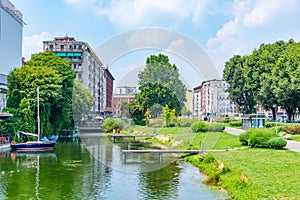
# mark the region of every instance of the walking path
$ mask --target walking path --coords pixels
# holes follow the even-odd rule
[[[295,152],[299,152],[300,154],[300,142],[295,141],[291,140],[287,140],[286,150],[287,149]],[[244,132],[246,131],[244,130],[228,127],[226,127],[224,131],[225,132],[238,136]]]

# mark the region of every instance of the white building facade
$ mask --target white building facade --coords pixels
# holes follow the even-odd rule
[[[88,43],[81,41],[77,41],[72,37],[65,36],[67,37],[60,37],[56,38],[52,41],[43,41],[43,45],[44,51],[52,51],[56,53],[56,55],[69,61],[72,68],[73,68],[76,75],[76,79],[82,83],[83,87],[89,89],[91,94],[95,100],[94,104],[91,110],[92,113],[97,114],[103,114],[106,100],[105,85],[104,73],[105,69],[103,64],[98,57],[91,48]]]
[[[9,0],[0,0],[0,73],[4,74],[8,74],[12,69],[17,67],[21,67],[22,59],[22,28],[24,23],[22,13],[18,10],[15,7]]]
[[[229,95],[226,91],[229,85],[225,81],[217,79],[213,79],[215,80],[204,81],[200,86],[194,88],[193,93],[193,115],[199,117],[199,118],[203,117],[207,117],[224,116],[231,115],[235,113],[237,113],[237,108],[235,104],[229,99]]]
[[[0,112],[2,112],[5,107],[6,109],[6,101],[7,85],[7,76],[3,74],[0,74]]]

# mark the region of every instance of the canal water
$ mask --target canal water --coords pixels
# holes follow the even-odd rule
[[[55,150],[51,152],[35,153],[9,152],[11,151],[0,152],[0,199],[18,199],[22,200],[27,199],[76,199],[80,200],[85,199],[106,199],[110,200],[121,199],[203,199],[225,199],[229,197],[223,192],[213,190],[200,182],[205,178],[199,172],[199,170],[192,165],[176,159],[170,155],[163,158],[162,162],[157,155],[129,155],[124,158],[121,153],[121,149],[146,148],[146,145],[142,145],[135,143],[112,143],[106,138],[101,138],[83,138],[81,142],[61,142],[56,145]]]

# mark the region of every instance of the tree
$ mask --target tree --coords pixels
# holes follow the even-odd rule
[[[138,101],[133,101],[131,102],[130,102],[129,106],[129,110],[130,116],[135,124],[141,125],[145,125],[146,123],[143,122],[144,116],[144,110],[142,106],[140,105]]]
[[[95,99],[91,96],[90,91],[82,86],[82,85],[79,81],[75,80],[74,83],[73,102],[73,112],[74,122],[77,124],[79,124],[82,118],[82,116],[89,114]]]
[[[186,89],[185,85],[182,82],[179,78],[179,71],[176,65],[169,62],[169,60],[168,56],[161,54],[157,54],[159,55],[152,55],[146,59],[146,65],[145,69],[138,74],[139,82],[138,82],[141,87],[146,86],[150,84],[158,84],[166,88],[167,88],[174,93],[174,98],[176,98],[179,103],[180,107],[181,108],[182,108],[186,99],[185,93]],[[176,109],[178,113],[182,109]],[[165,105],[164,103],[163,106]]]
[[[158,83],[150,83],[139,87],[140,93],[136,95],[136,96],[135,100],[139,102],[145,112],[147,109],[148,108],[152,108],[153,105],[159,104],[163,106],[167,104],[171,109],[175,109],[176,111],[176,115],[180,115],[180,104],[175,93],[168,88]]]
[[[256,102],[263,106],[267,110],[272,110],[273,115],[273,119],[276,119],[276,114],[277,106],[284,108],[286,110],[289,120],[293,118],[295,112],[299,109],[300,103],[299,99],[300,91],[300,43],[296,43],[292,40],[287,41],[289,42],[278,41],[273,44],[262,44],[258,50],[254,50],[250,55],[242,57],[238,55],[231,58],[226,64],[223,76],[225,81],[226,81],[230,84],[228,91],[231,99],[239,104],[239,108],[247,108],[241,111],[249,113],[254,112],[253,108]]]
[[[251,55],[247,56],[246,65],[248,75],[247,78],[247,82],[252,85],[253,90],[256,101],[266,110],[271,110],[273,115],[273,119],[276,120],[276,113],[278,101],[273,90],[271,86],[275,84],[275,80],[272,71],[276,66],[279,58],[286,46],[286,43],[283,41],[278,41],[273,44],[261,44],[259,49],[253,51]]]
[[[125,100],[124,99],[121,103],[120,109],[121,111],[121,117],[125,117],[125,118],[129,117],[129,103]]]
[[[287,114],[289,120],[291,120],[294,116],[295,111],[300,108],[300,100],[299,102],[300,96],[300,43],[296,43],[292,40],[290,40],[287,45],[286,49],[282,53],[279,58],[276,66],[273,70],[274,83],[272,86],[272,88],[278,101],[278,104],[286,110]]]
[[[163,107],[162,115],[165,120],[165,125],[168,127],[172,117],[172,111],[167,104]]]
[[[69,128],[73,125],[72,104],[72,100],[73,84],[75,76],[73,70],[67,61],[58,57],[52,52],[44,52],[32,56],[31,60],[27,62],[27,65],[10,72],[7,78],[8,82],[8,95],[7,107],[18,109],[21,111],[23,123],[27,125],[27,130],[31,132],[36,132],[37,116],[37,94],[36,90],[39,86],[40,94],[40,108],[41,130],[41,135],[57,134],[57,132],[64,128]]]
[[[237,103],[239,110],[246,114],[252,113],[256,111],[254,107],[256,104],[253,93],[253,89],[247,80],[245,74],[245,57],[243,57],[239,55],[234,55],[230,60],[226,62],[224,71],[223,72],[223,77],[226,82],[229,83],[229,88],[228,86],[227,92],[229,92],[229,95],[230,99]]]

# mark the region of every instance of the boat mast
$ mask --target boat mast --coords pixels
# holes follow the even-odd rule
[[[37,87],[37,114],[38,126],[37,141],[39,141],[40,137],[39,139],[40,135],[40,120],[39,105],[39,87]]]

